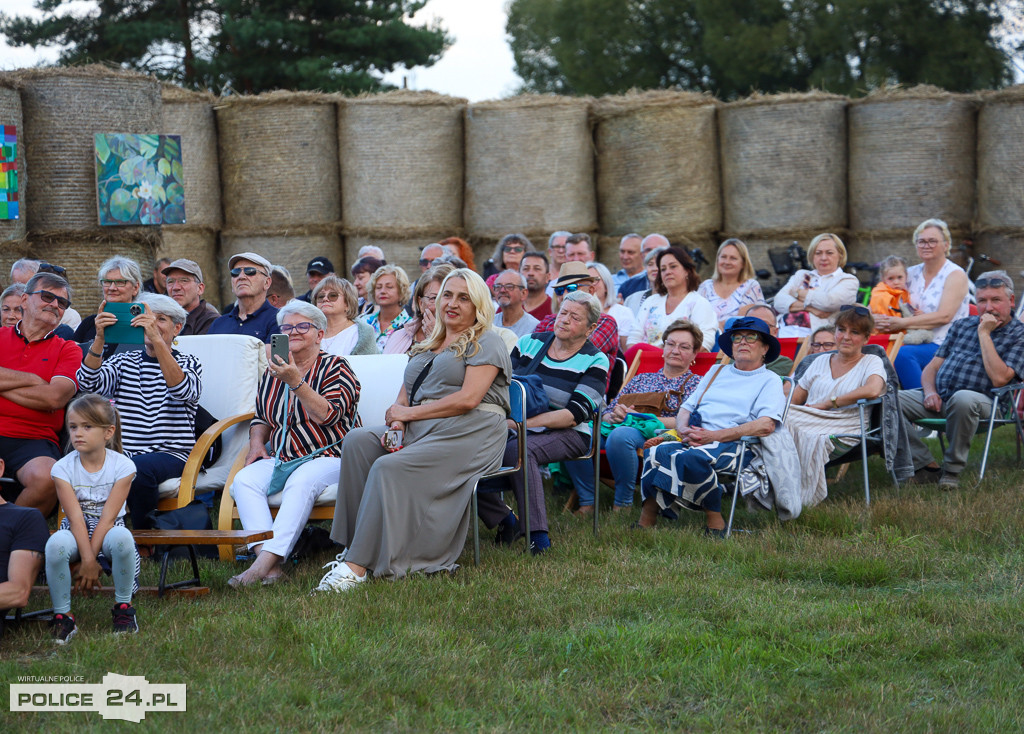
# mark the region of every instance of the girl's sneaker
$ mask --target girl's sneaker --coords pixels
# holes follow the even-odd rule
[[[119,603],[114,605],[112,610],[113,622],[113,631],[115,634],[126,633],[134,633],[138,632],[138,627],[135,610],[130,604],[124,603]]]
[[[66,644],[74,637],[77,632],[77,626],[74,618],[70,613],[66,614],[57,613],[49,623],[51,628],[55,643],[62,645]]]

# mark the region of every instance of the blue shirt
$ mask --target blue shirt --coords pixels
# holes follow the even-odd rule
[[[978,332],[979,316],[970,316],[953,322],[935,356],[943,360],[935,377],[936,390],[945,403],[959,390],[969,390],[989,395],[994,386],[984,367]],[[1018,379],[1024,376],[1024,323],[1012,317],[1010,322],[993,330],[991,336],[996,352],[1009,368],[1013,369]]]
[[[235,334],[253,336],[268,344],[272,335],[280,332],[277,320],[278,309],[272,306],[268,301],[264,301],[261,307],[243,321],[240,317],[237,303],[228,313],[216,319],[211,325],[208,334]]]
[[[646,271],[646,269],[636,275],[628,278],[618,285],[618,294],[620,298],[624,300],[631,294],[647,290],[650,286]]]

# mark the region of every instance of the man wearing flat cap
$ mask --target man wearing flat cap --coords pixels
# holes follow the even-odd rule
[[[277,309],[266,300],[271,281],[271,263],[257,253],[246,252],[234,255],[228,260],[231,277],[232,291],[237,301],[231,311],[215,320],[209,328],[208,334],[239,334],[253,336],[268,344],[272,335],[279,332],[277,321]]]
[[[216,309],[202,298],[205,288],[202,271],[196,262],[186,259],[177,259],[170,263],[162,270],[168,295],[180,305],[188,314],[179,336],[206,334],[215,320],[221,315]]]

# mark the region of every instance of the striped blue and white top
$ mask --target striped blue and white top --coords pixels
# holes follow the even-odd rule
[[[541,377],[551,410],[569,409],[577,423],[574,429],[589,437],[591,433],[591,427],[587,419],[590,410],[600,410],[603,406],[608,367],[608,358],[588,340],[577,353],[565,360],[555,360],[549,354],[545,354],[540,365],[533,373]],[[511,359],[514,373],[522,373],[551,337],[550,332],[522,336],[512,352]]]
[[[176,386],[168,386],[156,358],[148,356],[143,349],[115,354],[105,359],[98,369],[91,369],[83,363],[77,374],[80,390],[87,392],[95,392],[113,400],[120,414],[124,454],[128,456],[157,452],[166,453],[186,461],[195,443],[195,417],[201,393],[202,365],[194,355],[171,351],[185,378]]]

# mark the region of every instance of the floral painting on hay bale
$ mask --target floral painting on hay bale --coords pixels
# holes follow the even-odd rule
[[[185,196],[180,135],[148,134],[95,134],[98,214],[100,225],[134,225],[185,224]]]
[[[14,220],[19,219],[18,179],[16,165],[17,149],[16,125],[0,125],[0,220]]]

